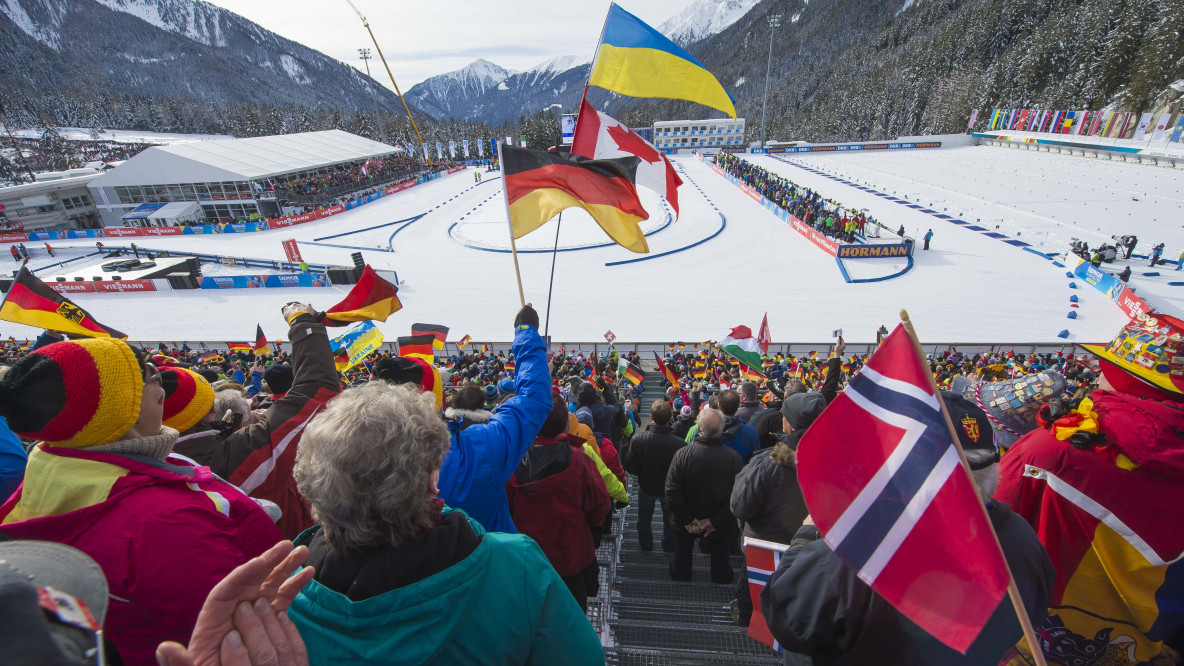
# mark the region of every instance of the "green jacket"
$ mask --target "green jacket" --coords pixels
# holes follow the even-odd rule
[[[468,523],[481,538],[481,544],[464,560],[437,574],[413,584],[356,603],[313,580],[302,589],[287,612],[306,643],[310,664],[544,664],[603,665],[606,659],[598,637],[573,597],[536,543],[525,535],[487,532],[471,517]]]

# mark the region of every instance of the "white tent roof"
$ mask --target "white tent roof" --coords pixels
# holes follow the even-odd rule
[[[173,202],[166,205],[148,215],[148,219],[153,220],[169,220],[189,217],[200,210],[200,204],[196,202]]]
[[[207,141],[150,147],[93,181],[90,187],[106,187],[130,185],[151,185],[252,180],[298,171],[397,153],[402,149],[338,130],[316,132],[237,139]]]

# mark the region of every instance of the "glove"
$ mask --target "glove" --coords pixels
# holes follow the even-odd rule
[[[539,317],[537,313],[530,304],[526,304],[517,314],[514,323],[515,330],[524,325],[528,325],[536,329],[539,327]]]
[[[614,503],[614,508],[618,510],[626,508],[628,506],[628,502],[616,501]]]
[[[315,315],[316,311],[309,305],[296,302],[290,302],[282,308],[282,313],[286,321],[291,325],[296,318],[303,314]]]

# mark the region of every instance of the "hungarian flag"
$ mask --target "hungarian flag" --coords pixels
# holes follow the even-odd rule
[[[430,335],[412,335],[412,336],[397,337],[398,349],[399,355],[405,357],[418,357],[430,363],[434,361],[434,337]]]
[[[471,340],[471,335],[466,334],[457,344],[460,349],[464,349],[468,345]]]
[[[500,148],[504,185],[512,235],[516,240],[537,229],[566,208],[579,207],[587,211],[614,242],[634,252],[645,253],[650,250],[639,223],[649,217],[638,197],[634,183],[639,158],[632,157],[609,160],[587,160],[576,157],[570,158],[554,153],[505,146]]]
[[[254,347],[249,343],[227,343],[229,349],[234,353],[252,351]]]
[[[636,169],[636,184],[651,189],[664,197],[674,211],[675,218],[679,216],[678,189],[682,182],[668,158],[651,144],[630,129],[608,115],[598,111],[585,99],[582,103],[577,120],[571,149],[572,153],[599,160],[634,156],[640,159]]]
[[[631,363],[626,363],[622,376],[626,380],[636,386],[640,385],[644,379],[645,374],[636,366]]]
[[[417,323],[411,326],[412,336],[430,335],[434,337],[433,346],[437,349],[443,349],[449,331],[449,327],[440,325]]]
[[[679,376],[674,372],[668,368],[656,351],[654,353],[658,370],[666,379],[670,384],[677,387]]]
[[[32,327],[97,338],[106,337],[126,339],[126,334],[99,323],[88,313],[35,277],[26,266],[22,266],[4,299],[0,304],[0,320],[27,325]]]
[[[926,362],[916,352],[907,332],[900,324],[807,432],[797,449],[798,478],[812,517],[828,544],[866,584],[908,618],[955,651],[965,653],[995,611],[1007,589],[1010,576],[972,478],[964,466],[944,416],[939,396],[933,392]]]
[[[724,352],[733,357],[744,365],[753,370],[760,371],[761,367],[761,353],[759,344],[757,339],[753,337],[751,330],[746,326],[737,326],[720,342],[720,346]]]
[[[260,325],[257,324],[257,330],[255,342],[253,346],[253,350],[254,354],[267,354],[270,350],[267,341]]]
[[[397,296],[397,287],[376,274],[370,266],[366,265],[358,282],[341,302],[328,309],[324,314],[322,322],[325,326],[337,327],[344,326],[354,322],[372,320],[383,322],[393,313],[401,309],[402,305]]]
[[[747,633],[749,637],[771,647],[778,652],[784,651],[771,633],[761,607],[761,592],[779,566],[783,553],[788,549],[788,545],[748,537],[744,537],[744,552],[748,576],[749,592],[753,601],[753,612]]]

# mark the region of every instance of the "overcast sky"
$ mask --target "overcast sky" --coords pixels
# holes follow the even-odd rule
[[[572,3],[545,0],[353,0],[366,17],[402,91],[431,76],[460,68],[480,57],[509,69],[526,70],[556,55],[592,55],[610,4],[609,0],[578,0]],[[361,69],[357,48],[373,46],[368,34],[346,0],[208,0],[214,4],[233,11],[271,31]],[[693,0],[619,0],[618,4],[654,27],[683,10]],[[376,53],[372,51],[371,74],[376,80],[391,87]]]

